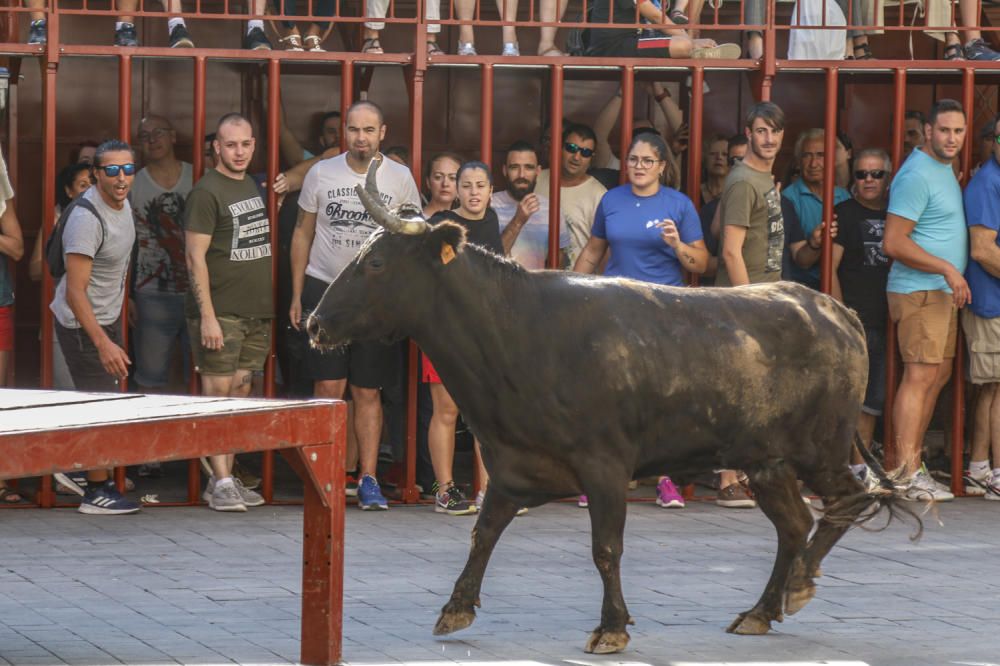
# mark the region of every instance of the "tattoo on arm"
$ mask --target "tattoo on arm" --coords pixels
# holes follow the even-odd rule
[[[189,270],[189,278],[190,288],[199,310],[203,304],[203,299],[201,291],[201,288],[196,279],[193,271]]]
[[[304,222],[305,212],[302,208],[299,208],[297,214],[295,226],[297,228],[301,228]]]

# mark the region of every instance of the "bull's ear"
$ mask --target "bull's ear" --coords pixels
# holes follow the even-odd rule
[[[435,225],[427,236],[426,247],[440,260],[442,264],[446,264],[453,260],[457,254],[461,252],[466,240],[466,230],[460,225],[447,221]]]

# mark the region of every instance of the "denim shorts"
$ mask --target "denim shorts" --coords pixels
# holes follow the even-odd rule
[[[151,291],[139,291],[135,295],[136,315],[136,326],[134,330],[133,347],[136,366],[134,379],[138,385],[151,388],[165,387],[168,383],[174,343],[179,339],[186,375],[189,362],[190,350],[185,315],[185,295]]]

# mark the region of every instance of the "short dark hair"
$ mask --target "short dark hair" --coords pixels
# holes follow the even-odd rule
[[[387,157],[396,156],[403,160],[403,162],[409,164],[410,158],[409,150],[404,146],[396,145],[388,148],[381,152]]]
[[[340,119],[341,115],[339,111],[331,111],[323,114],[320,119],[320,127],[329,119],[333,118]]]
[[[537,160],[538,154],[534,145],[525,140],[517,140],[508,147],[507,154],[508,155],[513,152],[530,152],[534,153]]]
[[[949,113],[954,112],[961,113],[965,118],[965,112],[960,102],[949,98],[943,98],[934,103],[929,112],[925,123],[933,126],[936,122],[938,116],[944,113]]]
[[[781,108],[773,102],[766,101],[756,103],[750,107],[745,118],[745,129],[751,129],[755,120],[761,119],[774,130],[783,130],[785,126],[785,115]]]
[[[463,173],[468,170],[479,169],[483,170],[486,174],[489,182],[492,186],[493,182],[492,174],[488,165],[481,161],[477,160],[473,160],[462,163],[457,172],[456,180],[460,180]]]
[[[376,113],[378,120],[380,126],[385,124],[384,117],[384,113],[381,107],[377,104],[369,100],[360,100],[351,104],[346,113],[347,117],[355,110],[363,108],[367,108]]]
[[[921,111],[917,110],[906,110],[904,116],[904,120],[908,120],[910,119],[917,120],[921,125],[925,124],[926,120],[924,115]]]
[[[111,152],[128,151],[131,155],[134,161],[135,155],[133,148],[126,142],[118,139],[111,139],[105,141],[98,146],[94,157],[93,166],[98,168],[101,164],[104,154]]]
[[[633,140],[638,137],[644,134],[654,134],[660,137],[658,130],[651,125],[641,125],[643,126],[633,127],[631,136]]]
[[[582,139],[590,140],[596,143],[597,139],[596,134],[592,128],[586,125],[577,123],[573,123],[565,127],[562,136],[563,143],[567,141],[569,136],[574,134],[578,136]]]
[[[56,178],[56,197],[57,203],[62,210],[72,201],[65,191],[70,186],[71,186],[81,172],[87,172],[89,179],[90,164],[83,162],[78,162],[64,167],[59,173]]]
[[[253,129],[252,125],[246,117],[237,112],[229,112],[220,117],[216,127],[216,131],[213,140],[215,140],[222,126],[228,124],[238,124],[245,123],[251,127],[251,133]]]
[[[668,160],[668,148],[666,143],[660,134],[654,131],[640,133],[634,137],[631,142],[628,150],[629,154],[633,148],[639,143],[645,143],[652,147],[657,154],[660,160]]]
[[[736,134],[730,137],[727,141],[727,148],[730,150],[738,146],[747,146],[749,143],[749,141],[745,134]]]

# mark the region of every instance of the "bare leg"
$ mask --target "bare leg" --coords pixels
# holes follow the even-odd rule
[[[243,387],[237,383],[245,381],[245,377],[249,377],[250,373],[246,371],[238,371],[236,375],[217,376],[201,375],[202,394],[206,396],[230,397]],[[235,456],[231,454],[211,456],[208,457],[213,476],[218,480],[230,477]]]
[[[568,0],[541,0],[539,10],[539,17],[542,22],[552,22],[561,21],[568,4]],[[538,49],[538,55],[544,55],[548,54],[556,56],[562,54],[556,47],[554,42],[556,36],[557,28],[553,27],[540,27],[540,39]]]
[[[968,29],[962,31],[964,37],[965,43],[982,38],[982,33],[978,28],[980,24],[980,17],[979,13],[980,7],[978,0],[959,0],[959,19],[961,26]]]
[[[474,17],[476,0],[455,0],[456,16],[459,20],[472,20]],[[471,24],[462,24],[459,28],[459,41],[465,43],[475,43],[474,30]]]
[[[857,431],[864,445],[870,449],[872,442],[877,419],[875,415],[862,412],[859,415],[857,423]],[[862,464],[864,460],[857,448],[853,446],[852,451],[852,464]]]
[[[40,10],[45,8],[45,0],[25,0],[25,3],[28,8],[34,10]],[[29,14],[31,21],[41,20],[45,18],[44,12],[40,11],[31,11]]]
[[[896,447],[897,465],[903,465],[906,477],[916,473],[920,466],[923,437],[930,419],[930,413],[924,414],[925,410],[932,412],[937,393],[944,384],[939,384],[940,364],[904,363],[904,372],[893,408],[893,421],[896,427]],[[943,365],[947,365],[950,374],[950,360],[946,360]]]
[[[119,21],[130,23],[134,21],[133,13],[136,9],[138,5],[138,0],[117,0],[116,5],[121,14],[118,18]]]
[[[511,22],[516,21],[518,6],[518,0],[496,0],[497,9],[501,16],[501,20]],[[516,28],[512,25],[506,25],[502,27],[502,41],[505,43],[517,43]]]
[[[457,407],[444,385],[439,383],[429,385],[433,404],[433,412],[428,431],[428,446],[435,475],[439,489],[444,489],[453,479],[453,466],[455,443],[455,429],[459,412]]]
[[[369,475],[375,478],[376,474],[383,416],[379,389],[363,388],[352,385],[351,391],[355,404],[355,419],[354,426],[359,447],[360,459],[360,472],[361,476]]]

